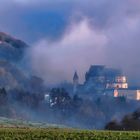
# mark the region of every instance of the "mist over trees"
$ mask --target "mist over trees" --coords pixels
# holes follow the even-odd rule
[[[124,99],[126,98],[115,98],[108,96],[102,96],[99,98],[94,98],[94,96],[89,99],[80,98],[78,94],[72,95],[69,93],[63,88],[53,88],[49,90],[49,100],[45,100],[44,97],[45,94],[41,93],[43,92],[38,93],[28,92],[20,89],[16,89],[10,92],[7,92],[3,87],[0,91],[0,116],[11,118],[34,121],[44,122],[48,123],[52,123],[60,125],[64,125],[68,127],[80,128],[85,129],[112,129],[112,124],[114,128],[122,127],[117,125],[118,124],[113,122],[109,123],[111,120],[120,120],[124,117],[123,116],[134,111],[139,106],[139,102],[133,101],[128,101]],[[123,124],[125,123],[127,126],[127,122],[133,123],[134,120],[127,117],[126,116],[124,120],[123,118]],[[136,111],[133,117],[138,118],[139,115]],[[105,124],[110,123],[107,125]]]

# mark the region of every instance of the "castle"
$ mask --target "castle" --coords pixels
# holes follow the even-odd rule
[[[76,93],[77,91],[77,90],[79,83],[79,78],[77,72],[75,71],[73,78],[73,92]]]
[[[124,75],[123,75],[122,71],[118,69],[108,68],[107,68],[103,65],[92,65],[89,70],[85,75],[85,81],[83,85],[80,85],[79,82],[79,78],[77,72],[75,72],[73,79],[73,92],[79,94],[88,94],[86,93],[97,95],[107,95],[115,97],[125,97],[126,99],[139,100],[140,100],[140,90],[130,88],[127,81],[127,77]]]

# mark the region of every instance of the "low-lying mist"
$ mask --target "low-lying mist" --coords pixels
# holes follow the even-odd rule
[[[114,120],[120,121],[123,117],[125,115],[134,111],[138,108],[139,108],[139,101],[127,100],[126,101],[124,97],[114,98],[110,96],[100,96],[99,98],[95,98],[94,92],[89,98],[87,94],[88,99],[82,98],[81,97],[77,95],[71,96],[68,92],[63,89],[52,89],[50,95],[51,100],[49,102],[43,98],[42,99],[42,94],[32,94],[28,92],[24,92],[23,90],[18,91],[12,91],[9,95],[11,96],[7,98],[6,93],[2,94],[5,95],[0,97],[0,116],[2,116],[19,120],[23,120],[29,122],[34,122],[38,123],[39,122],[43,124],[50,124],[50,126],[55,123],[57,127],[62,126],[74,128],[87,129],[104,129],[107,123]],[[1,101],[3,100],[4,102]]]

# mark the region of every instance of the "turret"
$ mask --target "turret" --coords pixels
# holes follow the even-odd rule
[[[76,93],[77,91],[77,90],[79,83],[79,77],[76,71],[75,72],[73,78],[73,92]]]
[[[79,78],[77,72],[75,71],[73,78],[73,84],[78,84],[79,82]]]

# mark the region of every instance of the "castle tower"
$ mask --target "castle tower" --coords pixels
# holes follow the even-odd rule
[[[73,93],[76,93],[77,91],[77,90],[79,83],[79,77],[76,71],[75,72],[73,78]]]

